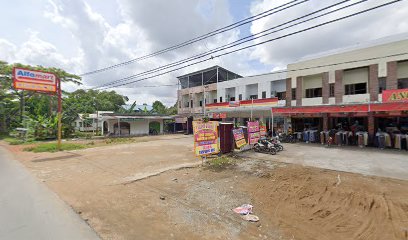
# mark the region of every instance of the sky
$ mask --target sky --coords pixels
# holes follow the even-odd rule
[[[71,73],[79,74],[99,69],[140,57],[167,48],[292,1],[285,0],[105,0],[0,0],[0,5],[3,10],[0,18],[0,60],[10,62],[61,68]],[[170,85],[177,84],[177,76],[215,65],[219,65],[243,76],[265,73],[285,68],[288,63],[294,62],[306,56],[353,45],[380,38],[408,32],[408,1],[401,1],[389,6],[312,30],[253,47],[156,77],[149,76],[145,80],[109,89],[129,97],[130,102],[151,104],[154,100],[160,100],[168,106],[174,105],[177,99],[177,86],[147,87],[145,86]],[[199,54],[250,35],[255,34],[325,7],[343,1],[337,0],[298,0],[295,6],[179,49],[104,72],[83,77],[81,86],[66,84],[61,87],[67,91],[73,91],[79,88],[89,89]],[[359,4],[357,0],[351,0],[325,11],[335,10],[352,3],[356,5],[293,27],[288,27],[264,37],[245,43],[241,47],[271,39],[387,2],[392,0],[366,0]]]

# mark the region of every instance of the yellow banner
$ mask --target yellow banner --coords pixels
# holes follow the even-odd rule
[[[202,156],[207,155],[216,154],[219,152],[218,139],[218,121],[211,121],[207,122],[197,121],[193,121],[194,143],[195,154],[198,156]]]

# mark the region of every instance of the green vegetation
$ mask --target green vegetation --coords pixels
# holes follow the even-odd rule
[[[57,152],[57,143],[53,142],[51,143],[45,143],[37,145],[32,147],[28,147],[23,150],[25,151],[31,151],[36,153],[43,152]],[[87,147],[87,146],[82,144],[68,143],[62,143],[61,145],[61,149],[64,151],[74,150],[83,149]]]
[[[61,69],[38,66],[23,65],[18,63],[10,64],[0,60],[0,133],[9,132],[18,127],[28,129],[27,135],[24,139],[44,140],[56,138],[57,126],[57,96],[53,95],[42,94],[32,91],[25,91],[17,90],[13,89],[12,72],[13,67],[17,67],[54,73],[63,82],[68,82],[81,85],[81,77],[67,72]],[[72,124],[77,117],[79,113],[89,114],[98,111],[118,111],[128,98],[113,91],[82,90],[78,90],[71,93],[63,92],[63,114],[62,118],[63,128],[63,136],[68,137],[73,134],[74,128]]]
[[[206,168],[213,170],[222,170],[234,165],[235,165],[236,161],[232,158],[228,156],[220,156],[222,157],[208,158],[207,157]]]

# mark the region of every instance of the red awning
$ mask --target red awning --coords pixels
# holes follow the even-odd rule
[[[393,103],[387,103],[369,104],[347,105],[316,106],[295,107],[277,108],[272,108],[272,112],[278,114],[291,114],[324,113],[348,113],[353,112],[351,113],[366,112],[387,112],[404,111],[408,111],[408,104],[403,102],[395,102]]]

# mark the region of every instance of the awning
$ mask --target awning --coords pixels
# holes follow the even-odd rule
[[[395,102],[391,103],[379,103],[367,104],[345,105],[324,105],[314,106],[294,107],[276,108],[272,108],[272,112],[275,114],[301,114],[324,113],[357,113],[380,112],[389,112],[404,111],[408,111],[408,104],[403,102]]]

